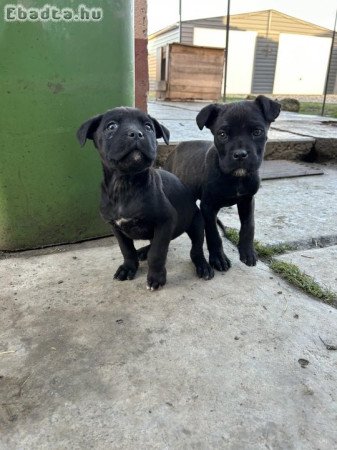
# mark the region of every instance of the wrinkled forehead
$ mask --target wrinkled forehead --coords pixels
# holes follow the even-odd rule
[[[262,112],[258,106],[254,102],[248,101],[244,101],[226,105],[221,111],[218,116],[217,121],[217,126],[240,127],[262,125],[266,125],[266,122]]]
[[[134,122],[139,123],[143,123],[149,121],[150,119],[148,115],[138,109],[125,107],[119,107],[108,111],[104,114],[101,123],[104,124],[108,123],[110,121],[115,121],[119,123],[119,124],[124,123],[130,123]]]

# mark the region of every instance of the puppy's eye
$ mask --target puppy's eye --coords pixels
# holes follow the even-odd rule
[[[145,129],[149,131],[153,131],[153,129],[150,123],[146,123],[145,125]]]
[[[263,130],[261,129],[254,129],[252,135],[258,137],[256,136],[261,136],[263,134]]]
[[[115,130],[118,126],[119,125],[115,122],[109,122],[106,128],[106,129],[111,131]]]
[[[227,139],[228,138],[228,134],[225,132],[227,131],[221,130],[218,132],[218,136],[224,139]]]

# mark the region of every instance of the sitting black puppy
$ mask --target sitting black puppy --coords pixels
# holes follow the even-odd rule
[[[260,95],[253,101],[244,101],[227,104],[211,104],[203,108],[198,114],[196,119],[199,129],[205,127],[209,128],[214,136],[214,144],[207,141],[189,141],[179,144],[169,157],[164,168],[177,175],[184,184],[189,187],[196,199],[201,199],[201,209],[205,222],[206,237],[209,253],[209,261],[211,266],[220,271],[226,271],[230,266],[230,262],[224,253],[221,240],[217,228],[217,214],[220,208],[237,204],[241,225],[238,247],[241,261],[250,266],[256,265],[257,257],[253,246],[254,230],[254,196],[260,185],[259,171],[263,158],[269,125],[278,117],[280,110],[280,104]]]
[[[92,139],[100,155],[103,167],[104,177],[101,188],[101,213],[104,219],[111,224],[124,258],[124,262],[118,269],[114,277],[119,280],[133,279],[139,266],[139,260],[148,259],[148,269],[147,281],[149,289],[154,290],[166,284],[166,271],[165,264],[170,241],[186,231],[192,241],[191,258],[196,267],[197,275],[207,280],[214,276],[213,270],[205,259],[203,251],[204,229],[202,216],[189,191],[174,174],[161,170],[155,170],[152,166],[156,156],[157,144],[156,138],[162,138],[168,145],[169,131],[155,119],[137,109],[123,107],[119,107],[92,118],[82,124],[76,135],[82,147],[88,139]],[[136,251],[133,242],[134,238],[150,240],[151,244]]]

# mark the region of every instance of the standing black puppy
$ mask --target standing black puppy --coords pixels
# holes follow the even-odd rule
[[[155,170],[152,166],[156,156],[157,144],[156,138],[162,138],[168,145],[169,131],[155,119],[137,109],[120,107],[90,119],[79,128],[77,136],[82,147],[88,138],[93,140],[102,160],[104,178],[102,183],[101,212],[103,218],[111,224],[124,258],[124,262],[118,269],[114,276],[119,280],[133,279],[139,266],[139,260],[148,259],[148,274],[147,278],[148,288],[155,290],[166,283],[166,271],[165,264],[170,241],[186,231],[192,241],[191,258],[196,267],[197,275],[207,280],[214,276],[213,270],[205,259],[203,252],[204,228],[201,214],[190,193],[174,174],[161,170]],[[136,251],[133,242],[134,238],[150,240],[151,244]]]
[[[181,143],[168,158],[165,168],[179,177],[183,183],[191,189],[195,199],[201,199],[201,210],[205,221],[206,237],[209,253],[209,261],[211,266],[221,271],[226,271],[231,265],[223,250],[222,243],[216,224],[218,210],[223,207],[237,204],[241,225],[238,247],[241,261],[250,266],[256,265],[257,257],[253,246],[254,230],[254,196],[260,185],[259,170],[262,162],[269,126],[278,116],[280,112],[280,104],[260,95],[253,101],[244,101],[228,104],[211,104],[203,108],[196,117],[198,128],[208,127],[214,136],[214,144],[207,141],[189,141]]]

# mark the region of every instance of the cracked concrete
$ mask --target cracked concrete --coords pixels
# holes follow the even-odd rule
[[[324,171],[324,175],[303,177],[291,179],[269,180],[264,180],[260,189],[256,195],[255,232],[255,239],[268,246],[282,244],[286,244],[298,250],[278,257],[280,259],[295,264],[304,272],[309,275],[323,287],[337,293],[335,262],[336,258],[337,230],[337,204],[336,200],[337,184],[337,165],[315,165]],[[218,215],[226,226],[239,229],[240,225],[236,207],[222,209]]]
[[[300,177],[292,179],[268,180],[263,181],[260,189],[256,195],[256,210],[255,219],[256,223],[255,238],[266,245],[271,245],[283,243],[293,244],[300,249],[315,246],[337,244],[337,203],[336,199],[337,185],[337,165],[315,165],[324,171],[324,175]],[[222,209],[219,216],[226,226],[237,228],[240,226],[236,207]]]
[[[334,246],[326,247],[319,249],[304,250],[293,252],[277,257],[277,259],[292,263],[299,267],[301,271],[311,275],[321,286],[337,293],[337,273],[336,269],[337,253],[337,247],[335,244]]]
[[[254,268],[248,268],[238,261],[237,251],[229,243],[224,244],[234,266],[225,274],[218,273],[209,283],[196,278],[189,256],[190,243],[185,235],[171,243],[168,261],[168,282],[164,289],[152,294],[145,289],[146,263],[142,264],[135,280],[122,282],[113,280],[113,274],[121,261],[121,254],[113,238],[37,251],[19,253],[1,261],[0,392],[0,447],[6,449],[115,448],[122,449],[157,448],[300,449],[331,449],[337,446],[336,422],[337,418],[337,353],[327,350],[320,340],[333,344],[337,335],[337,310],[320,303],[291,287],[276,276],[261,262]]]

